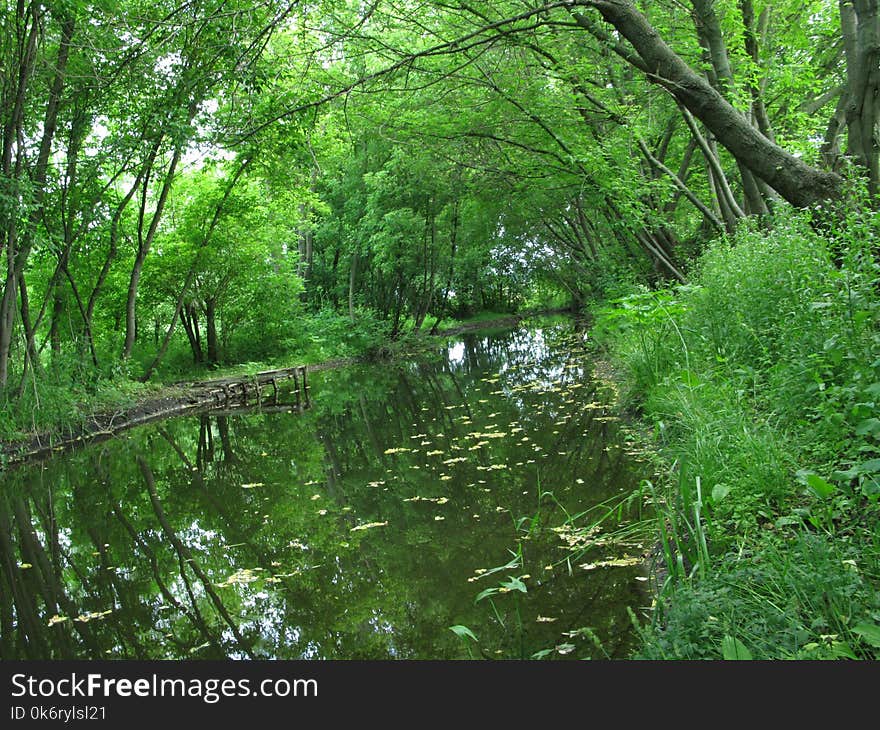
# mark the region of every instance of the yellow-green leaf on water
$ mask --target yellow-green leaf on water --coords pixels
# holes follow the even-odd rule
[[[254,569],[249,569],[245,568],[236,571],[220,583],[216,584],[217,587],[228,587],[234,585],[244,585],[255,581],[259,579],[259,577]]]
[[[387,449],[382,453],[386,454],[394,454],[398,453],[409,452],[413,450],[408,448],[402,447],[392,448]]]
[[[558,620],[556,617],[545,617],[540,615],[536,617],[536,622],[543,623],[547,623],[554,622]]]
[[[28,569],[33,567],[31,563],[23,562],[25,563],[20,563],[18,567],[21,569]]]
[[[443,516],[437,515],[439,516],[435,516],[434,519],[436,521],[440,521],[445,520],[445,517]]]
[[[317,500],[321,498],[321,495],[316,493],[317,494],[312,495],[310,499],[314,501],[315,500]]]
[[[355,527],[351,528],[351,532],[361,531],[378,527],[388,526],[388,521],[383,522],[374,522],[362,524]]]
[[[50,617],[47,626],[51,627],[56,624],[68,621],[70,617],[66,616],[62,616],[57,614]]]
[[[72,620],[79,622],[85,623],[91,621],[91,620],[102,619],[106,616],[112,613],[113,609],[109,609],[104,611],[98,612],[86,612],[75,618]]]
[[[585,570],[591,570],[602,567],[625,567],[635,565],[641,562],[641,559],[637,557],[623,557],[621,558],[612,559],[590,563],[581,564],[580,567]]]
[[[261,482],[256,482],[254,483],[246,483],[241,485],[241,488],[246,489],[250,489],[262,486],[265,484]]]

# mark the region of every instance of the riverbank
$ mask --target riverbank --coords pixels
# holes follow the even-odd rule
[[[703,256],[691,285],[656,291],[640,290],[596,310],[592,335],[613,366],[608,372],[618,385],[621,407],[640,416],[640,438],[657,453],[657,479],[642,490],[655,508],[662,578],[651,623],[642,632],[643,645],[636,659],[876,659],[880,654],[880,503],[877,397],[880,393],[878,307],[873,269],[858,239],[827,240],[798,218],[778,221],[769,231],[741,231],[733,242],[716,242]]]
[[[400,351],[374,347],[358,356],[333,358],[318,362],[254,371],[246,365],[228,369],[222,377],[194,379],[166,384],[143,386],[138,390],[126,391],[124,400],[108,408],[99,406],[92,410],[85,404],[85,413],[75,425],[69,422],[38,429],[16,438],[0,441],[0,465],[9,466],[41,458],[91,442],[110,438],[129,429],[158,420],[217,407],[232,405],[246,406],[282,383],[291,382],[306,398],[308,374],[347,365],[362,360],[388,356],[401,357],[420,343],[426,343],[480,329],[515,327],[528,318],[560,314],[566,310],[554,309],[519,313],[451,325],[432,334],[426,330],[409,337],[400,346]]]

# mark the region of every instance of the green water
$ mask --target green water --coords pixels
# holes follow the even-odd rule
[[[307,408],[296,408],[293,393],[279,393],[277,402],[167,420],[3,475],[0,521],[0,653],[3,658],[480,658],[527,658],[540,651],[548,658],[624,657],[635,641],[627,606],[638,613],[646,601],[640,567],[629,560],[641,547],[602,544],[582,556],[588,537],[560,526],[570,516],[611,498],[629,493],[646,473],[626,452],[619,425],[604,407],[610,397],[594,384],[578,325],[569,321],[521,330],[465,335],[412,362],[350,367],[312,375]],[[466,625],[480,641],[458,637],[449,626]],[[623,565],[594,565],[615,558]]]

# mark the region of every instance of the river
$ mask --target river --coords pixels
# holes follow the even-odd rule
[[[283,390],[265,403],[165,420],[43,461],[19,466],[3,474],[0,512],[0,657],[45,659],[293,659],[624,658],[637,641],[630,612],[641,616],[648,598],[639,542],[608,538],[619,526],[588,529],[591,517],[633,492],[647,473],[610,406],[613,395],[593,379],[582,327],[567,318],[515,329],[476,332],[449,339],[413,360],[346,367],[314,374],[309,383],[308,403]]]

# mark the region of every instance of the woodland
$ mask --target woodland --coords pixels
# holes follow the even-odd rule
[[[877,297],[880,256],[880,18],[877,0],[505,0],[489,2],[214,0],[5,1],[0,40],[0,251],[4,259],[0,308],[0,438],[8,440],[81,421],[95,411],[133,403],[172,381],[373,354],[458,323],[521,312],[566,309],[589,316],[596,356],[608,361],[620,388],[620,406],[639,420],[657,453],[657,476],[639,492],[662,514],[654,524],[665,563],[655,616],[642,630],[643,658],[876,658],[880,649],[880,509],[880,308]]]

